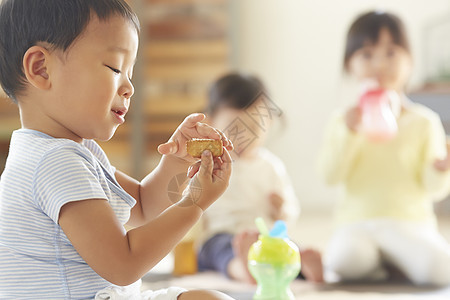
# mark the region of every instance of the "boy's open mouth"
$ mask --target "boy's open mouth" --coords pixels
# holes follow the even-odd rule
[[[113,109],[111,110],[114,114],[118,120],[120,124],[123,124],[125,121],[125,117],[124,119],[126,112],[127,114],[127,109],[125,108],[121,109]]]
[[[125,112],[121,110],[113,110],[115,109],[111,110],[116,114],[120,116],[125,115]]]

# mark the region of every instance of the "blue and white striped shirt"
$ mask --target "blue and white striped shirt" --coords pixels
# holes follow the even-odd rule
[[[93,140],[85,140],[82,144],[66,139],[57,139],[37,131],[26,129],[19,129],[13,133],[5,169],[0,178],[0,299],[92,299],[97,291],[111,284],[95,273],[79,255],[57,223],[61,206],[69,202],[87,199],[107,199],[122,224],[127,222],[131,208],[136,204],[135,200],[120,187],[114,176],[115,169],[110,164],[102,149]]]

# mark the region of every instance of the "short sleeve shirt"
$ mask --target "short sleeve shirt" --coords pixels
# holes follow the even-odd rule
[[[93,299],[97,291],[111,284],[95,273],[76,251],[58,224],[59,213],[63,205],[69,202],[90,199],[106,199],[111,206],[120,222],[124,225],[129,218],[131,209],[137,202],[121,188],[114,176],[115,170],[111,165],[102,149],[93,140],[85,140],[81,144],[67,139],[57,139],[37,131],[21,128],[13,133],[5,169],[0,178],[0,299]]]

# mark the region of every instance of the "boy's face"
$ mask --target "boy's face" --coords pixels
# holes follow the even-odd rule
[[[52,53],[54,57],[53,64],[49,65],[52,82],[52,101],[47,102],[46,112],[54,122],[51,126],[56,127],[50,130],[60,137],[67,138],[80,142],[83,138],[90,139],[107,140],[111,138],[118,126],[125,121],[124,117],[129,107],[131,97],[134,91],[131,80],[138,47],[138,36],[136,30],[130,22],[119,16],[115,16],[104,22],[99,21],[97,17],[92,17],[84,32],[79,36],[65,53],[57,50]]]

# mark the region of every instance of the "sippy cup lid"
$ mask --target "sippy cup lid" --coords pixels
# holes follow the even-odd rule
[[[296,244],[289,240],[287,236],[286,224],[282,221],[277,221],[271,231],[269,232],[264,222],[261,218],[257,218],[255,221],[260,231],[260,235],[258,241],[251,246],[248,256],[249,261],[256,261],[262,263],[266,263],[274,265],[295,264],[300,263],[300,257],[299,250]]]

